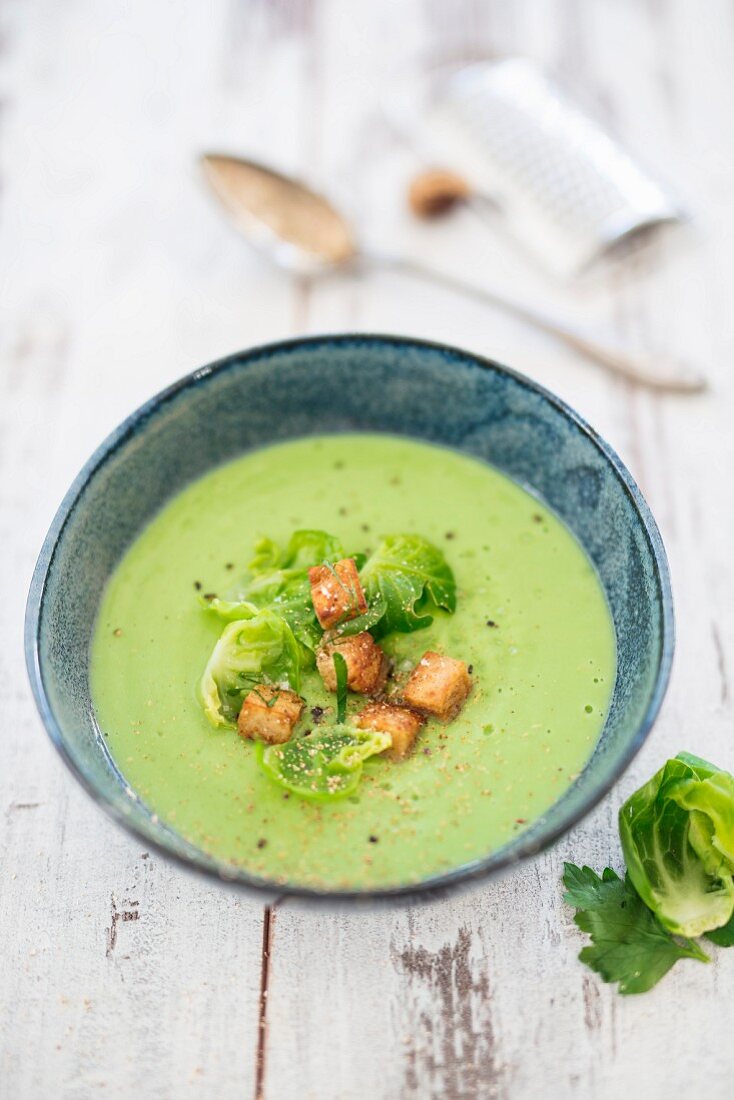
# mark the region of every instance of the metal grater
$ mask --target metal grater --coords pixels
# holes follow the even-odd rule
[[[574,106],[542,72],[524,58],[480,63],[436,77],[422,106],[421,144],[430,149],[433,157],[465,174],[478,192],[492,197],[512,235],[553,270],[567,275],[581,271],[606,251],[646,229],[683,218],[680,204],[591,119]]]

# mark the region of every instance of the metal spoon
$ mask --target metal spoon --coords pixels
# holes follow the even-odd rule
[[[601,342],[597,338],[504,294],[469,283],[407,257],[365,252],[359,248],[350,224],[327,199],[301,183],[255,162],[220,154],[204,154],[200,160],[209,184],[236,225],[253,244],[287,270],[312,275],[340,269],[378,267],[409,275],[503,310],[544,331],[612,373],[655,390],[674,392],[696,392],[705,389],[708,383],[702,375],[675,358],[663,353],[633,352]]]

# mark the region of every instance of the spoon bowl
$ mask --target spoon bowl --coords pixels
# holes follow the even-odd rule
[[[329,201],[303,184],[256,162],[243,160],[220,154],[203,154],[200,162],[210,186],[229,214],[232,221],[260,252],[267,255],[283,268],[303,274],[314,274],[345,265],[357,256],[357,247],[350,225]]]

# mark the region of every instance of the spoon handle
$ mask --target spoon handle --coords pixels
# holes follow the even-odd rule
[[[406,257],[370,253],[362,257],[374,265],[439,285],[459,294],[504,310],[536,328],[549,334],[610,372],[651,389],[667,392],[692,393],[706,390],[708,383],[702,374],[675,357],[664,353],[633,352],[601,341],[594,336],[500,293],[470,283]]]

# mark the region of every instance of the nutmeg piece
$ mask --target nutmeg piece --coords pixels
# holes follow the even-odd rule
[[[433,168],[422,171],[414,177],[409,186],[408,195],[409,205],[416,216],[423,218],[431,218],[445,214],[457,204],[467,200],[470,194],[470,187],[465,179],[449,169]]]

